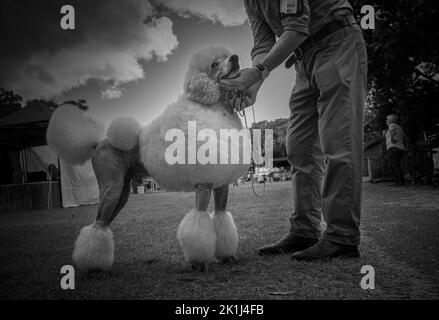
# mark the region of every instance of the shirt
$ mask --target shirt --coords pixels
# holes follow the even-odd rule
[[[395,147],[401,150],[405,151],[404,136],[402,128],[397,124],[393,123],[389,124],[389,125],[385,135],[386,139],[386,145],[387,149],[389,149],[393,147]]]
[[[251,27],[254,40],[254,45],[251,54],[253,59],[257,55],[263,53],[268,53],[274,45],[276,41],[276,37],[280,37],[284,31],[294,31],[308,35],[313,35],[334,19],[334,14],[336,11],[342,14],[353,14],[353,9],[347,0],[297,0],[303,2],[303,10],[301,16],[287,16],[281,19],[280,10],[280,4],[281,0],[244,0],[244,3]]]

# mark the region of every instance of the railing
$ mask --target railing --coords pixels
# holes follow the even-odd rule
[[[382,180],[392,180],[394,177],[393,171],[390,164],[388,160],[382,157],[368,157],[367,160],[368,177],[371,182],[374,182]],[[411,173],[410,164],[406,156],[403,156],[401,163],[401,166],[403,170],[403,174],[406,175]]]
[[[57,208],[61,207],[60,190],[58,181],[37,182],[17,184],[0,185],[0,210],[8,211],[29,210],[40,210],[52,208]]]
[[[374,182],[380,180],[384,180],[391,179],[393,176],[392,168],[387,160],[381,157],[369,157],[368,159],[367,157],[368,168],[369,174],[368,175],[371,182]]]

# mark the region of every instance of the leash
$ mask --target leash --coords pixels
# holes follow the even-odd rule
[[[254,184],[254,175],[251,179],[252,190],[254,195],[258,198],[262,198],[265,196],[266,188],[266,181],[264,176],[264,182],[263,191],[261,195],[257,194]],[[246,129],[250,129],[248,127],[247,119],[245,111],[245,108],[240,111],[238,111],[238,114],[242,117],[244,118],[245,124]],[[252,108],[253,118],[253,122],[256,123],[255,116],[254,105],[252,105],[251,108]],[[251,152],[251,163],[253,164],[254,172],[255,170],[255,165],[253,156],[253,152]]]

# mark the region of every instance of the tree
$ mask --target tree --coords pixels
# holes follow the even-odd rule
[[[10,91],[3,89],[5,88],[0,88],[0,118],[8,115],[17,111],[22,107],[22,103],[23,99],[20,95],[14,93],[14,91],[10,90]]]
[[[64,105],[68,104],[77,106],[77,107],[83,111],[86,111],[90,109],[86,103],[86,100],[82,99],[71,100],[65,101],[61,103],[58,103],[53,100],[35,99],[32,100],[28,102],[31,102],[36,101],[41,102],[54,109],[55,109],[63,105]]]
[[[282,118],[271,121],[264,120],[253,124],[251,129],[259,129],[263,130],[268,129],[273,129],[273,158],[279,158],[286,157],[286,134],[288,126],[288,119]],[[265,145],[265,136],[263,131],[261,138],[262,149]],[[262,152],[264,154],[263,149]]]
[[[61,106],[67,104],[75,105],[76,106],[83,111],[85,111],[89,110],[89,108],[86,102],[86,100],[82,99],[75,99],[77,100],[72,100],[66,101],[58,105],[59,106]]]
[[[435,0],[384,0],[380,1],[360,0],[351,0],[354,10],[358,15],[363,5],[373,5],[376,11],[376,29],[364,31],[368,54],[368,76],[369,94],[367,116],[371,130],[383,130],[386,114],[397,113],[406,132],[413,142],[417,140],[423,131],[438,130],[439,116],[439,2]],[[359,21],[362,15],[357,16]]]

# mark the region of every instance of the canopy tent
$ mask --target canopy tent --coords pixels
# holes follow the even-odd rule
[[[0,149],[5,152],[20,152],[20,166],[23,173],[22,183],[27,183],[27,178],[26,173],[31,172],[48,172],[48,166],[52,164],[56,166],[59,170],[61,178],[61,194],[63,207],[68,207],[89,204],[94,204],[98,202],[99,194],[98,184],[91,165],[90,160],[82,166],[72,166],[57,158],[46,145],[46,131],[53,109],[42,102],[34,100],[30,102],[27,106],[12,114],[0,119]]]
[[[87,161],[83,166],[73,166],[60,159],[59,163],[61,175],[61,184],[62,206],[65,207],[74,207],[80,205],[91,204],[95,204],[99,202],[99,190],[96,178],[92,166],[91,161]],[[49,178],[50,174],[48,168],[50,164],[56,164],[58,159],[48,146],[41,146],[28,149],[26,153],[27,165],[27,172],[37,172],[44,171]]]
[[[31,147],[45,145],[46,143],[46,130],[53,110],[44,103],[37,101],[32,101],[25,107],[14,113],[0,119],[0,146],[2,149],[13,150],[20,150]]]

